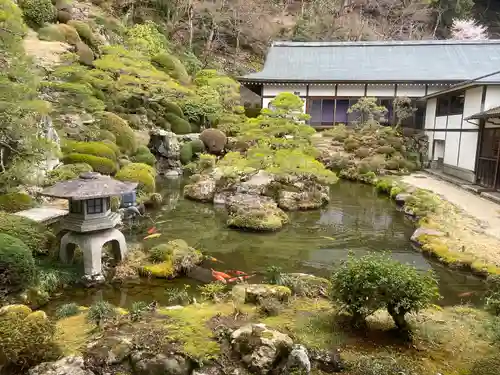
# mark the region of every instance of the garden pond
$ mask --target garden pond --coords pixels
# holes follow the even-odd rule
[[[479,303],[484,291],[484,282],[472,275],[448,268],[426,257],[411,245],[410,238],[416,225],[400,211],[393,201],[377,195],[372,186],[342,181],[331,187],[331,200],[328,206],[316,211],[289,213],[290,223],[279,232],[271,233],[259,233],[234,230],[226,227],[226,212],[211,205],[185,200],[182,195],[183,180],[160,180],[157,186],[164,199],[162,208],[152,212],[135,223],[125,223],[123,230],[130,244],[145,241],[148,247],[174,239],[183,239],[206,255],[216,259],[206,260],[202,266],[220,271],[237,270],[256,275],[248,282],[260,282],[267,267],[278,266],[285,272],[299,272],[328,277],[337,264],[347,258],[349,251],[358,256],[371,251],[389,251],[393,258],[405,263],[409,263],[422,270],[434,269],[439,279],[440,289],[443,298],[436,304],[449,305],[461,303]],[[63,303],[73,302],[87,306],[100,299],[106,300],[118,306],[126,308],[136,301],[151,302],[156,301],[161,305],[168,305],[167,289],[189,286],[187,290],[196,296],[198,281],[185,277],[174,280],[142,279],[135,284],[119,285],[108,285],[92,289],[76,288],[69,289],[51,301],[45,308],[50,313]],[[162,235],[153,239],[144,240],[148,229],[155,226]]]

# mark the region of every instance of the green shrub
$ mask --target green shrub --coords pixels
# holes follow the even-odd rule
[[[59,319],[65,318],[77,315],[80,313],[80,308],[78,304],[74,303],[66,303],[68,304],[61,305],[56,311],[56,317]]]
[[[78,163],[76,164],[71,164],[63,165],[47,173],[45,181],[43,186],[49,186],[61,181],[64,181],[77,178],[80,174],[93,171],[92,167],[88,164],[82,163]]]
[[[28,194],[22,193],[16,192],[18,193],[8,193],[0,195],[0,211],[4,211],[12,213],[29,209],[36,206],[36,204],[33,200]]]
[[[64,10],[60,10],[58,11],[57,12],[57,21],[61,23],[66,24],[72,19],[72,13]]]
[[[115,135],[117,145],[120,147],[121,151],[127,154],[134,154],[137,148],[137,143],[133,129],[128,126],[127,122],[115,114],[110,112],[102,112],[99,116],[99,124],[101,128],[109,131]]]
[[[57,359],[61,354],[56,345],[54,339],[56,328],[54,323],[49,320],[43,311],[32,312],[27,306],[21,305],[11,305],[3,307],[0,311],[0,352],[2,355],[2,365],[11,366],[16,366],[19,368],[25,368],[36,365],[42,362],[51,361]],[[14,373],[21,373],[21,371],[17,371]]]
[[[344,124],[338,124],[340,125],[335,125],[333,128],[323,131],[322,134],[325,137],[330,137],[335,140],[338,141],[343,141],[349,136],[349,132]]]
[[[360,147],[360,143],[358,141],[347,138],[344,143],[344,149],[348,152],[354,151],[355,150]]]
[[[205,152],[205,147],[204,143],[200,140],[199,139],[195,139],[190,142],[193,154],[199,154]]]
[[[157,193],[151,193],[148,198],[144,203],[146,207],[160,208],[162,204],[163,200],[163,198],[161,194]]]
[[[172,113],[181,118],[184,118],[184,115],[181,108],[176,103],[170,102],[162,101],[162,106],[163,106],[166,113]]]
[[[410,195],[405,201],[405,212],[412,212],[415,216],[419,217],[423,217],[430,213],[435,212],[439,206],[440,202],[440,198],[436,195],[429,191],[418,189]]]
[[[190,142],[188,142],[183,145],[180,150],[180,160],[183,165],[185,165],[189,163],[192,159],[193,157],[193,153],[192,146]]]
[[[227,142],[227,138],[225,134],[221,130],[217,129],[205,129],[200,135],[200,139],[204,144],[208,152],[212,154],[219,154],[223,151],[225,147]]]
[[[391,146],[387,146],[387,145],[385,146],[381,146],[376,149],[376,152],[382,154],[386,154],[388,155],[392,154],[397,151]]]
[[[58,41],[76,46],[81,41],[77,32],[74,28],[65,24],[61,23],[59,24],[54,24],[48,25],[38,30],[38,36],[40,40],[54,41]]]
[[[72,26],[75,29],[82,40],[84,42],[89,46],[92,47],[97,47],[96,44],[96,39],[90,27],[86,22],[77,20],[73,20],[68,22],[68,25]]]
[[[130,317],[132,321],[138,321],[142,318],[144,314],[148,312],[148,307],[149,307],[147,303],[143,301],[139,301],[132,303],[131,307],[129,311]]]
[[[485,296],[485,308],[492,314],[496,316],[500,316],[500,276],[489,276],[487,280],[488,291]]]
[[[148,147],[143,145],[139,145],[137,149],[135,154],[137,155],[140,154],[146,154],[150,153],[150,151]]]
[[[188,121],[185,120],[172,113],[169,113],[165,114],[165,119],[170,123],[172,132],[176,134],[189,134],[191,131],[191,126]]]
[[[151,193],[155,191],[155,177],[154,172],[150,170],[151,166],[141,163],[130,163],[125,166],[116,174],[115,178],[122,181],[137,182],[138,184],[138,192]]]
[[[386,162],[383,156],[379,155],[375,155],[366,158],[361,161],[358,166],[359,172],[359,173],[364,174],[370,172],[376,173],[376,174],[385,167]]]
[[[105,158],[116,161],[117,157],[115,150],[111,148],[108,144],[101,142],[86,142],[72,141],[68,140],[63,143],[61,148],[64,154],[74,153],[85,154],[97,156]]]
[[[351,314],[356,324],[364,323],[365,318],[381,308],[386,308],[398,328],[402,330],[407,330],[408,326],[405,320],[405,314],[412,312],[417,312],[421,309],[425,308],[435,299],[439,297],[437,282],[433,274],[422,274],[415,268],[393,260],[385,254],[369,254],[356,259],[352,256],[333,273],[332,280],[332,298],[341,303],[346,310]]]
[[[152,262],[156,263],[160,263],[170,259],[172,256],[172,248],[167,244],[161,244],[154,247],[149,250],[149,258]]]
[[[102,142],[102,144],[113,150],[114,154],[118,157],[121,153],[120,149],[114,141],[106,139],[105,138]],[[111,132],[110,135],[112,135]],[[116,140],[116,137],[115,138]]]
[[[370,154],[370,149],[366,147],[359,147],[355,152],[356,156],[362,159],[368,157]]]
[[[486,357],[477,359],[472,366],[471,370],[466,375],[498,375],[499,370],[500,366],[500,354],[496,353]]]
[[[87,316],[87,320],[92,323],[99,325],[107,320],[115,318],[117,314],[117,312],[114,306],[108,302],[104,301],[99,301],[90,306]]]
[[[156,158],[148,149],[148,153],[145,153],[137,154],[131,157],[131,161],[137,163],[142,163],[147,164],[151,166],[154,166],[156,162]]]
[[[31,249],[19,239],[4,233],[0,233],[0,290],[7,290],[10,292],[17,291],[30,285],[33,281],[35,277],[35,264]]]
[[[76,45],[77,54],[79,57],[79,62],[84,65],[88,66],[92,66],[95,58],[94,54],[90,47],[86,44],[82,42],[77,42]]]
[[[68,164],[83,163],[90,165],[94,171],[98,172],[102,174],[112,174],[116,173],[117,169],[116,162],[109,159],[92,155],[76,153],[70,153],[72,154],[65,155],[62,160],[64,164]]]
[[[54,3],[54,0],[51,1],[55,4],[55,8],[58,10],[61,10],[66,11],[71,13],[73,9],[72,2],[71,0],[56,0]]]
[[[375,187],[377,192],[383,194],[390,195],[393,187],[393,180],[388,178],[383,178],[385,179],[380,179],[377,183]]]
[[[24,17],[29,21],[37,26],[42,26],[46,23],[53,22],[56,16],[55,8],[52,4],[51,0],[23,0],[18,3],[20,7],[23,11]]]
[[[193,123],[190,124],[191,128],[191,133],[200,133],[201,128],[199,124]]]
[[[152,62],[154,66],[163,71],[172,77],[180,82],[185,84],[189,83],[190,77],[181,61],[174,56],[167,53],[160,53],[152,58]]]
[[[226,295],[226,285],[220,282],[212,282],[204,285],[198,286],[202,299],[210,301],[217,302],[223,299]]]
[[[16,215],[0,212],[0,233],[9,235],[20,240],[34,253],[42,254],[47,252],[54,239],[52,232],[43,225],[29,219]]]

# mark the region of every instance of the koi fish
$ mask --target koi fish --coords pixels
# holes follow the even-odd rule
[[[150,239],[157,238],[161,236],[161,233],[153,233],[155,234],[151,234],[145,237],[144,236],[144,240]]]
[[[150,234],[154,234],[157,230],[157,229],[155,226],[153,227],[149,229],[148,229],[147,233]]]
[[[214,271],[212,269],[212,275],[216,281],[220,281],[224,283],[224,284],[226,283],[226,279],[222,276],[218,274]]]
[[[216,271],[212,269],[211,268],[212,274],[213,276],[217,275],[223,277],[224,279],[228,279],[232,277],[231,276],[223,272]]]
[[[321,236],[321,238],[327,239],[333,241],[337,240],[333,237],[325,236]]]
[[[230,282],[234,282],[239,281],[243,282],[243,281],[252,277],[256,275],[248,275],[246,276],[242,276],[231,278],[226,281]]]
[[[236,270],[227,270],[229,271],[225,271],[229,274],[233,274],[239,276],[247,275],[248,274],[242,271]]]
[[[465,292],[458,294],[458,297],[468,297],[474,294],[474,292],[470,291],[472,292]]]

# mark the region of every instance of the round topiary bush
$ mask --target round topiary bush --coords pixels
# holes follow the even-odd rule
[[[57,21],[61,23],[67,24],[72,18],[72,16],[70,12],[64,10],[60,10],[58,11],[57,12]]]
[[[166,53],[160,53],[152,58],[152,62],[155,67],[163,71],[169,75],[173,78],[185,84],[189,83],[190,77],[181,61],[176,57]]]
[[[94,171],[104,174],[110,175],[116,173],[117,169],[116,162],[107,158],[105,158],[87,154],[73,153],[64,156],[62,160],[64,164],[68,164],[83,163],[90,165]]]
[[[109,148],[113,150],[113,151],[117,157],[120,156],[121,152],[119,148],[115,142],[110,140],[104,139],[101,143]]]
[[[180,150],[180,160],[183,165],[185,165],[189,163],[192,160],[193,156],[193,152],[192,147],[190,142],[188,142],[183,145]]]
[[[154,166],[156,162],[156,158],[148,149],[148,153],[139,153],[131,157],[131,161],[137,163],[143,163],[152,166]]]
[[[36,204],[32,198],[28,194],[16,192],[17,193],[8,193],[0,195],[0,211],[4,211],[13,213],[16,212],[29,209],[36,206]]]
[[[212,154],[221,154],[225,147],[227,142],[227,138],[225,134],[221,131],[217,129],[205,129],[200,135],[200,139],[204,144],[208,152]]]
[[[34,221],[21,216],[0,212],[0,233],[12,236],[22,241],[32,252],[42,254],[47,253],[54,239],[53,233],[43,225],[40,224]]]
[[[195,139],[190,142],[192,148],[192,152],[193,154],[197,154],[205,152],[205,146],[203,142],[199,139]]]
[[[38,36],[40,40],[54,41],[58,41],[74,45],[81,42],[80,38],[76,30],[72,27],[65,24],[62,23],[58,24],[52,24],[41,28],[38,32]]]
[[[200,133],[200,131],[201,129],[199,124],[192,123],[190,124],[191,128],[191,133]]]
[[[70,140],[63,142],[62,147],[62,151],[67,154],[72,153],[88,154],[91,155],[107,158],[111,160],[116,161],[117,155],[115,151],[107,144],[103,142],[87,142],[69,141]]]
[[[185,120],[172,113],[169,113],[165,114],[165,119],[170,123],[172,132],[176,134],[189,134],[191,131],[191,126],[188,121]]]
[[[71,5],[71,0],[56,0],[55,3],[55,8],[59,11],[66,11],[70,13],[72,12],[73,8],[72,3]]]
[[[4,233],[0,233],[0,289],[12,292],[17,291],[29,285],[34,281],[35,275],[35,264],[31,249],[19,239]]]
[[[355,153],[357,157],[362,158],[362,159],[368,157],[370,154],[370,149],[366,147],[359,147],[356,151]]]
[[[130,163],[125,166],[116,174],[115,178],[122,181],[138,182],[138,192],[151,193],[155,191],[155,176],[154,169],[148,165],[141,163]]]
[[[51,0],[23,0],[18,3],[20,7],[23,11],[24,17],[30,22],[37,26],[42,26],[46,23],[54,22],[56,15],[56,9],[52,4]]]
[[[95,58],[94,54],[90,47],[86,44],[82,42],[77,42],[76,45],[77,54],[79,57],[79,62],[84,65],[88,66],[92,66]]]
[[[181,118],[184,118],[184,115],[182,109],[177,104],[172,102],[168,102],[164,100],[162,100],[161,103],[166,113],[172,113]]]
[[[127,122],[118,116],[113,113],[109,112],[103,112],[98,115],[99,121],[99,125],[101,128],[109,131],[115,135],[117,144],[124,153],[129,154],[134,154],[137,148],[137,143],[133,129],[128,126]]]
[[[163,203],[163,198],[161,194],[157,193],[152,193],[145,202],[144,201],[145,206],[150,207],[157,208],[161,207],[162,201]]]
[[[60,181],[64,181],[76,178],[81,174],[85,172],[90,172],[93,170],[91,166],[87,164],[83,163],[79,163],[75,164],[69,164],[61,166],[47,173],[45,181],[43,186],[49,186],[54,184]]]
[[[96,39],[90,27],[86,22],[78,20],[73,20],[67,23],[74,28],[76,30],[82,41],[91,47],[97,47],[96,44]]]
[[[385,145],[381,146],[376,149],[377,154],[378,153],[390,155],[397,151],[391,146]]]

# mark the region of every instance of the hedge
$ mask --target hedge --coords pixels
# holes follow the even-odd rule
[[[19,290],[27,286],[33,282],[35,277],[35,264],[31,249],[19,239],[4,233],[0,233],[0,289],[11,292]]]
[[[38,26],[41,26],[46,23],[49,23],[55,20],[56,14],[56,9],[52,4],[51,0],[24,0],[19,2],[19,5],[23,12],[25,18],[32,23]]]
[[[183,119],[172,113],[167,113],[166,115],[165,113],[165,118],[171,125],[171,130],[176,134],[189,134],[191,131],[191,126],[189,122]]]
[[[141,163],[130,163],[122,168],[116,175],[115,178],[121,181],[138,182],[138,192],[153,193],[155,190],[155,173],[151,171],[151,167],[145,164]]]
[[[117,160],[117,155],[115,150],[108,143],[100,142],[87,142],[69,141],[65,141],[62,145],[62,151],[67,154],[74,153],[87,154],[102,157],[115,161]]]
[[[188,142],[183,145],[180,150],[180,160],[183,165],[185,165],[189,163],[192,160],[193,156],[193,151],[192,146],[190,142]]]
[[[206,149],[204,144],[201,140],[197,139],[190,141],[190,143],[192,148],[192,152],[193,154],[197,154],[205,152],[205,148]]]
[[[84,163],[77,163],[75,164],[71,164],[63,165],[47,173],[45,181],[43,186],[49,186],[61,181],[64,181],[76,178],[81,174],[85,172],[89,172],[93,171],[92,167],[88,164]]]
[[[29,209],[37,205],[32,198],[28,194],[16,192],[17,193],[9,193],[0,195],[0,211],[12,212],[12,213]]]
[[[81,42],[80,38],[76,30],[72,27],[65,24],[62,23],[58,24],[53,24],[46,26],[42,28],[38,31],[38,36],[40,40],[53,41],[58,41],[70,44],[75,46]]]
[[[134,154],[137,148],[137,143],[133,129],[129,126],[125,120],[113,113],[109,112],[103,112],[99,114],[99,124],[101,128],[109,131],[115,135],[116,139],[116,144],[120,147],[121,151],[127,154]]]
[[[181,61],[174,56],[170,55],[166,53],[160,53],[152,58],[152,62],[154,66],[163,71],[169,75],[173,78],[185,84],[189,83],[190,77]]]
[[[108,175],[116,173],[117,169],[116,162],[107,158],[105,158],[87,154],[73,153],[64,156],[62,160],[64,164],[86,163],[91,166],[93,170],[102,174],[106,174]]]
[[[21,216],[11,214],[4,212],[0,212],[0,233],[9,235],[22,241],[32,252],[42,254],[47,253],[54,239],[53,233],[45,227],[45,226],[34,221]]]
[[[170,102],[164,102],[162,101],[161,103],[164,108],[166,113],[172,113],[181,118],[184,118],[184,115],[182,109],[176,103]]]

